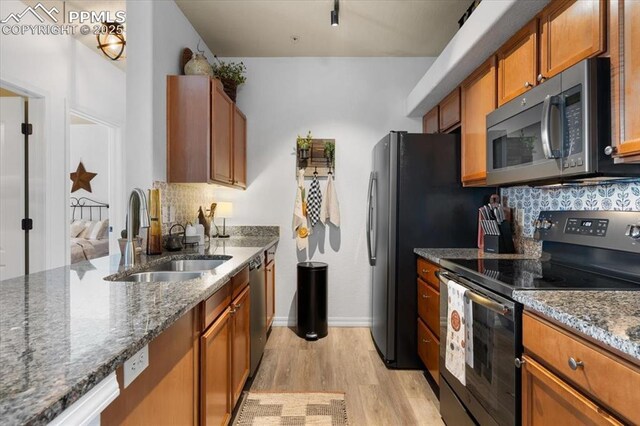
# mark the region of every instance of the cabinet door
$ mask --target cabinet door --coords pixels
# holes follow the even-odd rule
[[[439,132],[446,132],[452,129],[459,124],[461,119],[460,112],[460,89],[456,88],[454,91],[441,101],[439,105]]]
[[[232,412],[230,371],[231,351],[230,309],[228,307],[203,335],[201,341],[201,425],[223,425],[228,423]]]
[[[540,61],[542,78],[549,78],[584,59],[602,53],[605,49],[605,26],[606,4],[605,0],[558,0],[543,10],[540,17]]]
[[[233,132],[233,184],[246,189],[246,117],[238,107],[234,105]]]
[[[213,79],[211,93],[212,105],[211,114],[212,131],[211,152],[211,179],[220,183],[228,185],[232,183],[233,163],[232,165],[233,145],[232,133],[233,125],[234,104],[224,92],[222,85],[219,81]]]
[[[265,271],[266,277],[265,283],[266,289],[266,318],[267,330],[271,327],[275,313],[275,260],[266,265]]]
[[[418,319],[418,354],[427,369],[437,384],[439,381],[439,340],[436,338],[422,321],[423,320]]]
[[[536,82],[538,58],[538,49],[537,42],[538,28],[537,18],[522,29],[498,50],[497,55],[498,79],[498,105],[502,105],[512,99],[520,95],[535,86]]]
[[[208,183],[210,175],[210,146],[211,134],[210,124],[211,104],[210,93],[211,81],[208,76],[167,76],[167,120],[166,124],[167,136],[167,168],[166,177],[168,183]]]
[[[640,107],[640,47],[640,2],[632,0],[611,0],[610,5],[610,45],[612,80],[612,142],[616,149],[618,157],[627,160],[640,161],[640,115],[638,111]]]
[[[495,56],[492,56],[462,83],[462,132],[461,136],[462,150],[462,181],[464,186],[480,186],[485,184],[486,178],[486,115],[496,109],[496,75]]]
[[[429,134],[438,133],[439,127],[438,129],[439,123],[439,108],[440,107],[436,106],[424,115],[423,120],[423,133]]]
[[[249,373],[250,365],[250,288],[246,287],[244,291],[232,302],[231,309],[232,334],[231,357],[231,385],[232,395],[231,406],[234,407],[238,400],[241,394]]]
[[[423,322],[427,325],[432,333],[439,338],[440,328],[440,317],[439,296],[439,292],[420,279],[418,277],[418,313]]]
[[[622,425],[617,420],[609,415],[593,402],[532,359],[525,355],[522,373],[522,426],[571,425]]]

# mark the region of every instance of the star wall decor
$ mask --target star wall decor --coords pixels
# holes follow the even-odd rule
[[[73,183],[72,187],[71,192],[72,193],[80,189],[84,189],[89,192],[92,192],[90,182],[98,173],[87,172],[82,162],[80,162],[77,168],[76,172],[70,173],[70,178]]]

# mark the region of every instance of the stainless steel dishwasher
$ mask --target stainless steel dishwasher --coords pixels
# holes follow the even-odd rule
[[[266,342],[266,300],[265,277],[265,258],[264,253],[260,253],[251,260],[249,264],[250,272],[250,292],[251,296],[250,313],[250,345],[250,376],[254,377],[256,371],[263,354]]]

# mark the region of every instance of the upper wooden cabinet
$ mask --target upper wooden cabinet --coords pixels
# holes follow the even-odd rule
[[[439,107],[435,105],[435,107],[425,114],[423,118],[423,133],[431,134],[438,133],[439,129]]]
[[[586,58],[600,54],[606,49],[606,0],[558,0],[553,2],[543,10],[540,16],[540,73],[539,80],[543,80],[556,74]]]
[[[206,76],[167,76],[167,183],[215,183],[242,188],[246,188],[246,118],[224,92],[222,84],[219,80],[213,80]]]
[[[538,21],[535,19],[523,28],[498,50],[496,54],[497,58],[498,76],[498,104],[499,106],[520,95],[536,85],[536,79],[538,72]]]
[[[609,41],[611,62],[612,84],[612,144],[616,149],[617,158],[624,160],[640,161],[640,99],[640,2],[633,0],[610,0],[610,36]]]
[[[233,133],[233,184],[241,187],[246,188],[246,117],[238,107],[234,105],[234,113],[233,124],[234,128]]]
[[[446,132],[450,130],[460,124],[461,118],[460,107],[461,109],[460,100],[460,89],[457,88],[439,103],[439,132]]]
[[[462,130],[461,135],[462,151],[462,182],[464,186],[480,186],[485,184],[486,180],[486,115],[496,109],[496,66],[495,55],[482,65],[461,84],[462,96]]]

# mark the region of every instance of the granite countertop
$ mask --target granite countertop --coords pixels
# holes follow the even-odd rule
[[[640,291],[541,290],[515,290],[513,295],[514,299],[532,310],[553,319],[569,328],[588,336],[635,359],[640,364]]]
[[[519,254],[501,254],[485,253],[483,250],[475,248],[415,248],[414,253],[432,262],[439,264],[441,259],[525,259],[533,259],[538,258],[538,256]]]
[[[189,256],[229,255],[233,257],[201,278],[175,283],[140,283],[103,280],[107,276],[113,275],[116,279],[124,276],[119,255],[96,259],[0,282],[0,418],[3,424],[46,424],[112,372],[127,359],[169,327],[182,315],[217,291],[254,256],[277,242],[279,237],[270,235],[258,237],[232,237],[228,239],[212,239],[210,247],[155,256],[142,256],[140,269],[144,264],[159,263],[171,258],[183,258]]]

